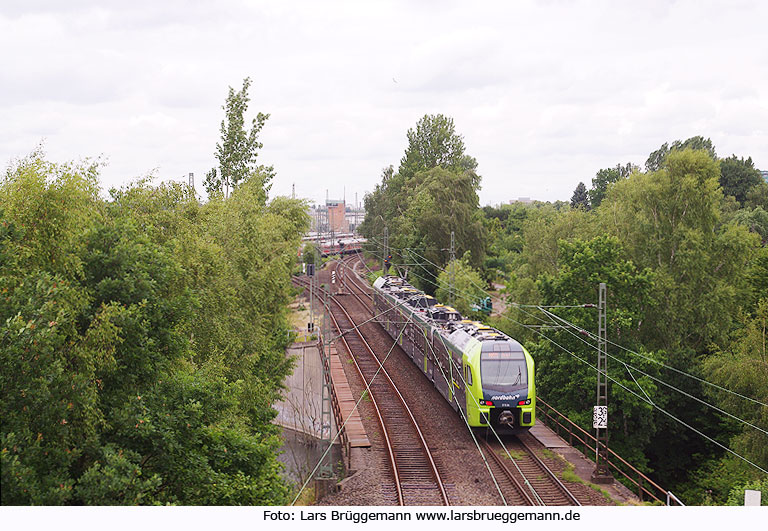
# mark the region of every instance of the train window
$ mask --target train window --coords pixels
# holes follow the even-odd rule
[[[528,384],[527,379],[527,365],[522,353],[484,352],[481,355],[480,369],[481,371],[482,387],[485,389],[506,393],[525,388]]]
[[[472,373],[470,365],[466,365],[465,368],[465,381],[467,386],[471,386],[472,384]]]

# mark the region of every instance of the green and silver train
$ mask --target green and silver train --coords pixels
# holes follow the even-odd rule
[[[535,424],[535,409],[536,401],[533,359],[521,344],[500,331],[478,322],[464,319],[455,309],[438,303],[436,299],[418,290],[399,277],[384,276],[375,280],[373,302],[381,324],[457,412],[460,408],[470,427],[493,427],[503,432],[517,432],[529,429]]]

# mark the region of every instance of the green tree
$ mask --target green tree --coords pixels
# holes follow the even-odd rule
[[[721,350],[705,360],[704,368],[710,380],[726,388],[746,396],[761,399],[768,397],[768,352],[766,348],[768,341],[768,297],[758,301],[754,316],[750,316],[742,313],[738,320],[741,326],[732,333],[728,349]],[[742,431],[732,440],[732,448],[768,471],[768,436],[748,426],[742,426]],[[765,430],[768,430],[768,408],[733,395],[716,392],[711,392],[712,397],[716,398],[721,407]]]
[[[253,177],[260,180],[264,193],[264,202],[271,186],[270,182],[275,175],[272,167],[258,166],[256,163],[258,152],[263,146],[257,138],[270,114],[259,113],[252,121],[250,130],[246,130],[244,116],[248,108],[249,97],[248,92],[251,82],[250,78],[244,78],[242,90],[236,92],[231,86],[224,106],[225,118],[220,124],[221,140],[216,146],[216,156],[220,167],[211,169],[206,175],[204,185],[209,196],[223,193],[225,198],[229,196],[231,190],[246,178]]]
[[[645,356],[658,361],[664,360],[664,353],[650,352],[640,347],[639,339],[645,315],[655,307],[652,292],[654,273],[647,268],[640,268],[630,259],[616,237],[598,236],[589,240],[559,241],[559,267],[556,275],[542,274],[537,281],[542,305],[574,306],[596,302],[599,282],[608,284],[610,309],[607,325],[610,340],[638,350]],[[567,353],[571,352],[593,366],[596,353],[594,341],[582,340],[579,329],[594,330],[597,317],[594,309],[581,307],[551,310],[558,316],[576,325],[576,329],[547,332],[547,336],[566,349],[566,353],[549,341],[538,336],[532,336],[531,351],[537,361],[537,388],[544,398],[588,430],[591,426],[591,409],[594,404],[594,391],[596,372],[585,363]],[[657,404],[662,405],[666,400],[658,391],[658,383],[636,371],[631,371],[613,359],[609,361],[610,377],[637,393],[639,397],[614,384],[610,383],[611,424],[617,428],[611,431],[611,447],[643,469],[648,462],[643,452],[651,444],[660,428],[650,415],[652,408],[642,397],[644,391],[653,397]],[[658,376],[658,367],[648,360],[621,355],[631,365],[652,376]],[[538,312],[537,317],[555,326],[563,323]],[[510,307],[510,317],[518,322],[522,312]]]
[[[719,181],[725,195],[733,196],[742,205],[747,201],[747,197],[752,188],[763,182],[760,172],[755,168],[751,157],[738,159],[735,154],[720,161],[720,167],[721,173]]]
[[[450,304],[450,300],[453,299],[453,307],[463,315],[468,316],[472,315],[471,307],[486,296],[485,284],[477,270],[472,267],[466,259],[462,258],[448,263],[445,269],[438,274],[437,283],[438,287],[435,295],[438,300],[445,304]],[[451,267],[453,267],[454,283],[451,293]]]
[[[613,168],[602,169],[597,172],[595,178],[592,179],[592,187],[589,191],[589,199],[592,208],[597,208],[605,197],[608,187],[612,184],[620,180],[628,178],[632,173],[640,169],[631,163],[627,163],[624,167],[620,164]]]
[[[764,245],[768,240],[768,213],[762,208],[758,206],[753,210],[743,209],[736,212],[731,221],[747,227],[751,231],[758,234]]]
[[[744,206],[747,208],[753,208],[760,207],[764,210],[768,210],[768,182],[763,181],[749,189],[746,195],[746,200]]]
[[[657,272],[657,287],[662,305],[657,313],[649,316],[650,334],[646,339],[658,348],[675,349],[684,344],[697,351],[710,343],[723,341],[727,326],[722,326],[725,316],[734,316],[747,287],[743,273],[758,244],[757,238],[739,225],[720,225],[720,208],[722,197],[718,181],[718,164],[705,151],[688,149],[670,153],[660,171],[636,175],[612,186],[600,210],[604,228],[619,237],[636,263]]]
[[[686,149],[701,150],[706,151],[712,159],[716,160],[717,158],[714,146],[709,138],[705,139],[701,136],[694,136],[684,141],[676,140],[669,146],[666,142],[657,150],[650,154],[645,164],[646,171],[651,172],[657,171],[662,168],[665,160],[670,153],[676,151],[681,151]]]
[[[470,250],[471,261],[476,267],[483,263],[485,245],[484,231],[477,193],[480,178],[475,172],[477,164],[475,159],[465,154],[463,140],[455,131],[452,119],[439,115],[427,115],[418,122],[416,129],[408,131],[409,144],[402,159],[399,171],[394,174],[391,166],[383,170],[381,182],[372,193],[365,196],[366,216],[360,228],[361,232],[369,241],[368,249],[380,256],[383,251],[383,238],[384,226],[388,229],[390,250],[395,263],[405,264],[404,269],[413,271],[413,282],[429,292],[434,292],[438,270],[448,262],[451,231],[455,233],[457,254],[461,255]]]
[[[438,166],[452,171],[463,172],[476,172],[477,162],[473,157],[465,154],[465,148],[462,136],[456,133],[453,119],[440,114],[435,115],[426,115],[417,122],[416,129],[409,129],[407,133],[408,146],[401,160],[398,174],[403,178],[408,179],[420,171],[429,170]]]
[[[579,182],[572,196],[571,201],[571,208],[579,208],[585,210],[589,210],[590,208],[588,193],[585,185],[583,182]]]
[[[290,270],[308,221],[302,202],[278,197],[267,205],[260,202],[265,190],[257,179],[244,179],[226,202],[218,197],[201,206],[186,187],[177,185],[150,187],[144,180],[112,193],[111,202],[98,197],[97,168],[91,165],[52,165],[35,154],[9,170],[0,184],[0,413],[2,417],[2,504],[284,504],[288,491],[275,456],[279,444],[272,407],[291,364],[283,350],[288,337],[285,308],[290,292]]]

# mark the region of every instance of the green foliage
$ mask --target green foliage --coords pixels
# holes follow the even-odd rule
[[[396,264],[401,265],[405,275],[412,269],[414,275],[409,275],[418,286],[430,293],[434,291],[438,269],[444,266],[451,257],[444,250],[449,248],[451,230],[455,233],[457,255],[462,256],[469,250],[474,267],[482,264],[485,248],[485,236],[478,205],[479,176],[475,172],[476,160],[464,154],[463,140],[456,134],[452,119],[439,115],[427,115],[418,122],[416,129],[408,132],[409,143],[397,174],[391,166],[382,171],[382,181],[373,192],[365,197],[366,217],[360,228],[361,233],[369,240],[368,251],[380,256],[383,251],[384,227],[388,229],[390,251]]]
[[[755,168],[751,157],[738,159],[735,154],[730,157],[720,161],[720,167],[721,173],[719,181],[725,195],[732,196],[742,205],[747,201],[747,196],[751,189],[763,182],[760,172]]]
[[[753,208],[760,207],[768,211],[768,182],[762,181],[761,182],[749,189],[746,195],[746,200],[744,206],[747,208]]]
[[[747,287],[742,274],[755,250],[757,240],[743,226],[719,225],[722,196],[718,183],[718,164],[703,151],[688,150],[670,152],[661,170],[616,183],[609,191],[600,213],[604,228],[621,239],[635,263],[643,267],[649,267],[656,271],[657,298],[660,302],[659,312],[650,316],[648,341],[660,348],[677,350],[683,342],[698,350],[713,341],[721,341],[728,327],[722,327],[722,315],[733,315]],[[662,340],[653,342],[653,336]]]
[[[252,120],[250,131],[246,130],[244,117],[250,100],[247,93],[251,82],[250,78],[244,78],[242,90],[236,92],[231,86],[224,107],[226,117],[220,124],[221,142],[216,144],[216,156],[219,163],[218,169],[214,168],[206,174],[204,185],[210,198],[220,193],[227,197],[230,191],[246,179],[257,180],[264,193],[262,203],[265,202],[274,176],[274,168],[256,165],[258,150],[264,146],[258,140],[258,136],[270,115],[258,112],[256,119]]]
[[[596,301],[598,282],[608,283],[608,339],[637,353],[609,346],[610,445],[627,459],[691,503],[725,503],[732,488],[761,477],[759,471],[658,411],[656,406],[765,468],[765,435],[677,392],[695,395],[766,430],[765,408],[712,390],[659,364],[665,364],[759,400],[768,396],[763,368],[760,326],[768,287],[768,250],[760,245],[765,209],[748,201],[761,197],[759,184],[750,189],[743,209],[734,198],[724,197],[720,187],[721,167],[710,142],[699,137],[665,146],[649,159],[654,170],[641,173],[627,165],[627,176],[612,170],[599,171],[592,188],[597,191],[594,210],[559,209],[554,205],[514,205],[484,209],[484,224],[490,237],[486,264],[505,275],[509,300],[522,304],[577,305]],[[537,387],[546,400],[585,428],[590,428],[594,395],[594,342],[571,330],[538,328],[546,339],[526,326],[558,322],[540,311],[511,305],[506,318],[493,323],[524,342],[537,360]],[[584,308],[557,308],[550,311],[585,330],[595,331],[595,311]]]
[[[0,372],[2,428],[2,504],[265,504],[286,502],[287,490],[274,455],[278,445],[272,407],[291,363],[284,356],[287,326],[285,307],[290,294],[289,272],[308,220],[302,202],[278,197],[266,205],[262,180],[245,178],[226,202],[221,197],[201,206],[186,187],[176,185],[149,187],[145,181],[113,192],[111,202],[98,198],[97,168],[90,163],[60,166],[47,163],[37,153],[9,169],[0,185]]]
[[[439,167],[460,173],[468,172],[474,174],[477,167],[477,161],[472,157],[464,153],[465,148],[462,136],[456,133],[453,119],[440,114],[435,115],[426,115],[418,121],[415,130],[409,129],[407,133],[408,145],[399,167],[398,174],[407,180],[419,172]],[[474,176],[479,181],[480,177]]]
[[[586,210],[590,210],[590,206],[588,194],[585,184],[583,182],[579,182],[571,198],[571,208],[578,208]]]
[[[747,209],[743,209],[736,212],[732,219],[733,222],[746,227],[751,231],[759,235],[764,245],[768,240],[768,213],[763,208],[758,206],[752,210]]]
[[[304,263],[309,264],[315,264],[319,253],[317,246],[313,243],[310,242],[305,244],[302,250],[302,258]]]
[[[616,237],[600,236],[587,241],[576,240],[572,242],[560,241],[558,275],[540,275],[538,285],[542,305],[575,305],[597,302],[597,288],[600,281],[610,285],[610,310],[607,326],[611,340],[640,349],[638,341],[644,316],[655,305],[650,294],[655,276],[648,268],[640,269],[630,260]],[[593,364],[596,355],[593,342],[584,342],[576,331],[566,330],[546,334],[556,342],[583,360],[579,360],[539,337],[531,347],[537,362],[537,387],[547,400],[568,412],[569,417],[588,429],[591,425],[591,407],[594,401],[595,372],[585,362]],[[622,455],[630,458],[636,466],[644,467],[647,461],[638,448],[650,443],[658,429],[648,416],[652,408],[643,397],[645,393],[654,397],[654,401],[661,404],[665,400],[657,398],[658,384],[649,377],[658,375],[658,366],[651,361],[638,358],[627,361],[650,376],[646,376],[636,370],[632,372],[612,359],[609,363],[611,377],[636,394],[631,393],[616,385],[611,385],[611,425],[619,428],[612,431],[611,445]],[[595,310],[584,308],[564,308],[553,311],[559,316],[586,330],[594,330],[596,319]],[[665,359],[663,353],[645,352],[640,351],[645,356],[660,362]],[[519,313],[512,308],[513,318],[518,319]]]
[[[485,284],[478,271],[471,266],[466,258],[462,258],[449,263],[444,270],[439,273],[437,280],[436,298],[443,303],[450,304],[464,316],[472,315],[471,306],[485,297]],[[454,270],[454,284],[453,297],[450,288],[450,273],[452,266]]]
[[[761,506],[768,506],[768,478],[764,478],[759,480],[749,481],[741,485],[734,487],[730,492],[727,500],[725,504],[731,506],[743,506],[744,504],[745,490],[756,490],[761,492]]]
[[[655,172],[662,168],[668,155],[675,151],[682,151],[686,149],[699,150],[706,152],[710,158],[716,160],[717,157],[714,146],[709,138],[705,139],[701,136],[695,136],[683,141],[677,140],[669,144],[665,143],[657,150],[650,154],[645,164],[646,171],[651,172]]]
[[[719,350],[704,361],[703,367],[710,380],[728,389],[749,397],[768,397],[768,352],[766,351],[768,318],[768,299],[763,291],[763,297],[757,304],[754,316],[750,316],[742,312],[738,319],[740,326],[731,335],[728,349]],[[751,460],[768,471],[768,447],[766,435],[746,425],[741,432],[731,441],[731,447],[740,454]],[[712,396],[727,410],[768,432],[768,408],[733,395],[711,392]]]
[[[597,208],[605,197],[609,186],[614,183],[627,178],[634,172],[640,169],[630,162],[623,166],[619,163],[615,168],[602,169],[597,172],[595,178],[592,179],[592,187],[589,192],[589,199],[592,208]]]

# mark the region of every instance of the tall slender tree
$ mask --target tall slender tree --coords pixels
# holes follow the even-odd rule
[[[221,140],[216,146],[216,156],[220,167],[211,169],[206,175],[204,185],[209,195],[222,194],[228,198],[231,189],[247,178],[255,175],[263,181],[262,185],[265,191],[265,198],[270,186],[270,182],[274,175],[273,167],[258,166],[256,162],[259,150],[264,146],[258,139],[259,134],[270,115],[259,112],[256,118],[252,120],[250,130],[246,129],[244,116],[248,108],[249,97],[247,92],[252,80],[244,78],[242,90],[236,92],[231,86],[224,106],[225,118],[221,123]]]

